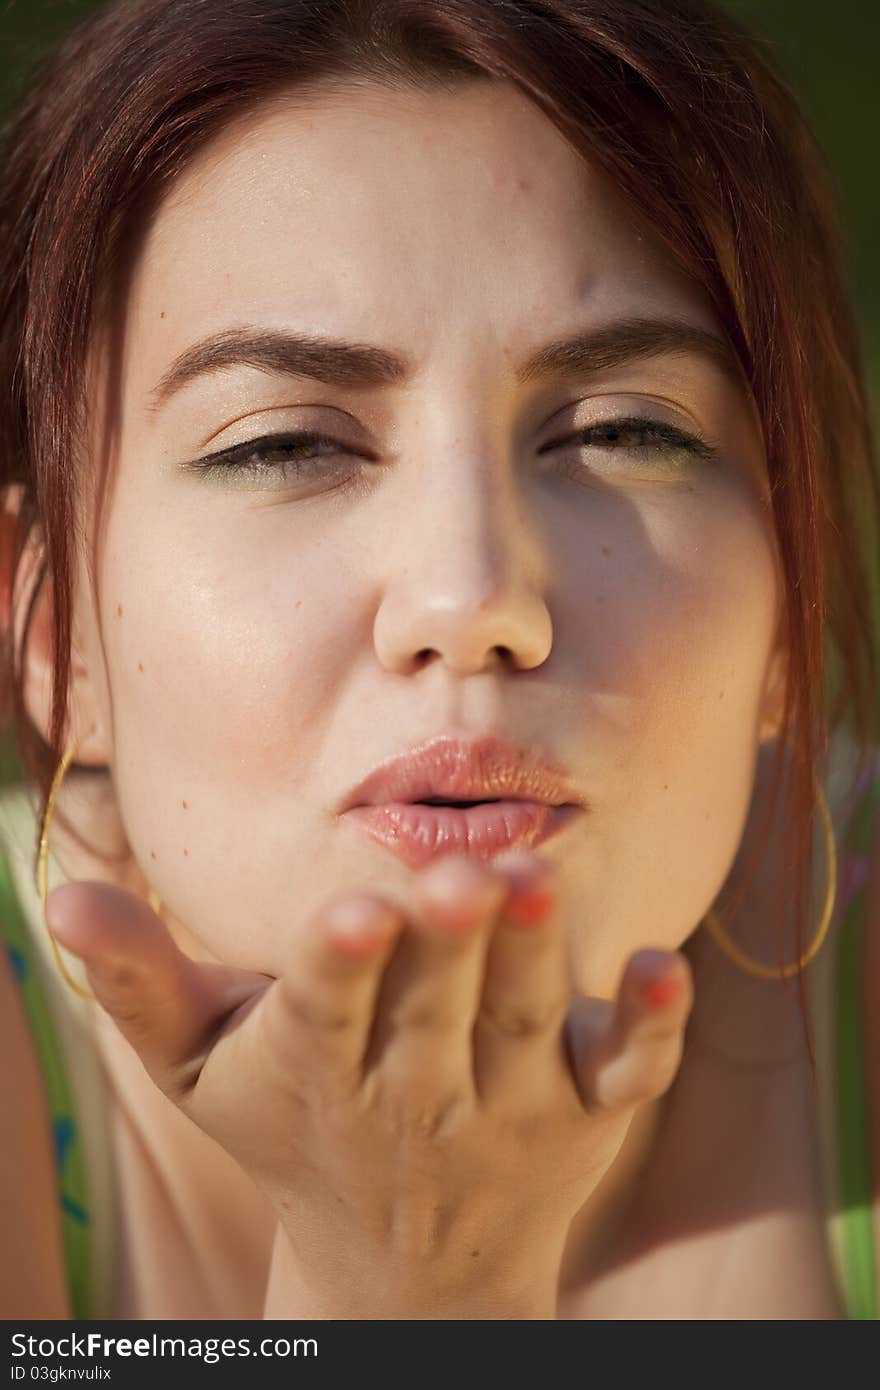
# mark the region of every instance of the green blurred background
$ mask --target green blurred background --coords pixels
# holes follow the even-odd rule
[[[766,37],[798,95],[831,169],[842,213],[852,292],[860,323],[874,406],[875,422],[880,423],[880,256],[880,197],[876,167],[876,148],[880,131],[880,87],[876,74],[880,32],[880,5],[871,0],[755,0],[724,0],[726,7]],[[0,107],[5,111],[26,79],[29,68],[42,51],[94,6],[94,0],[0,0]],[[7,740],[0,732],[0,781],[16,773],[15,758]],[[874,611],[880,616],[880,593]]]

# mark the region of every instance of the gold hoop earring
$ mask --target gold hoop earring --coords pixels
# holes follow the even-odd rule
[[[820,925],[811,944],[797,962],[776,968],[769,967],[753,960],[738,948],[727,935],[716,912],[710,909],[705,916],[704,921],[714,939],[731,961],[745,971],[761,979],[779,980],[791,977],[806,967],[818,952],[827,934],[832,918],[836,895],[837,877],[837,861],[836,846],[828,806],[820,785],[816,782],[817,803],[821,811],[824,823],[828,880],[825,903]]]
[[[48,874],[47,867],[49,844],[49,829],[54,812],[56,799],[64,776],[82,740],[73,740],[65,751],[52,782],[41,827],[38,866],[40,895],[44,922],[59,970],[68,985],[81,997],[91,1002],[96,1002],[96,996],[82,989],[67,970],[56,939],[49,929],[46,917],[46,908],[48,892]],[[152,887],[148,895],[149,904],[157,914],[161,915],[162,900]]]

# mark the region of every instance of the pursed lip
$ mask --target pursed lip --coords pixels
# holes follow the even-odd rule
[[[586,807],[586,800],[572,781],[568,768],[547,756],[530,751],[525,746],[497,736],[485,736],[472,740],[440,735],[383,761],[347,794],[340,806],[339,815],[358,806],[423,801],[429,798],[442,798],[451,801],[522,800],[555,806],[572,805]]]

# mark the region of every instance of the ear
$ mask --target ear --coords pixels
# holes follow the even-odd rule
[[[54,587],[48,575],[40,577],[45,547],[36,527],[27,540],[18,569],[4,595],[5,603],[4,619],[14,624],[15,651],[23,656],[23,697],[27,713],[45,741],[49,738],[53,685]],[[77,573],[74,577],[74,601],[71,667],[64,737],[65,747],[74,739],[81,740],[76,755],[76,763],[96,766],[109,765],[111,749],[100,693],[102,686],[100,677],[84,653],[87,649],[80,634],[90,626],[80,610],[81,602],[78,596],[86,593]],[[4,549],[3,573],[10,576],[13,524],[24,490],[18,485],[9,491],[3,508],[4,520],[1,543]],[[27,649],[23,649],[25,625],[32,597],[33,601],[27,632]],[[91,643],[97,653],[101,648]]]
[[[788,681],[789,661],[789,648],[784,623],[780,620],[776,641],[769,660],[759,712],[758,731],[758,741],[762,744],[778,737],[781,732]]]

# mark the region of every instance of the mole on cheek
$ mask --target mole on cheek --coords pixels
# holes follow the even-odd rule
[[[144,671],[144,667],[142,662],[138,662],[138,668],[139,672],[143,672]]]
[[[120,603],[117,606],[117,616],[120,617],[123,615],[123,607]]]
[[[603,544],[601,548],[602,553],[605,557],[609,556],[611,552],[609,547]]]

